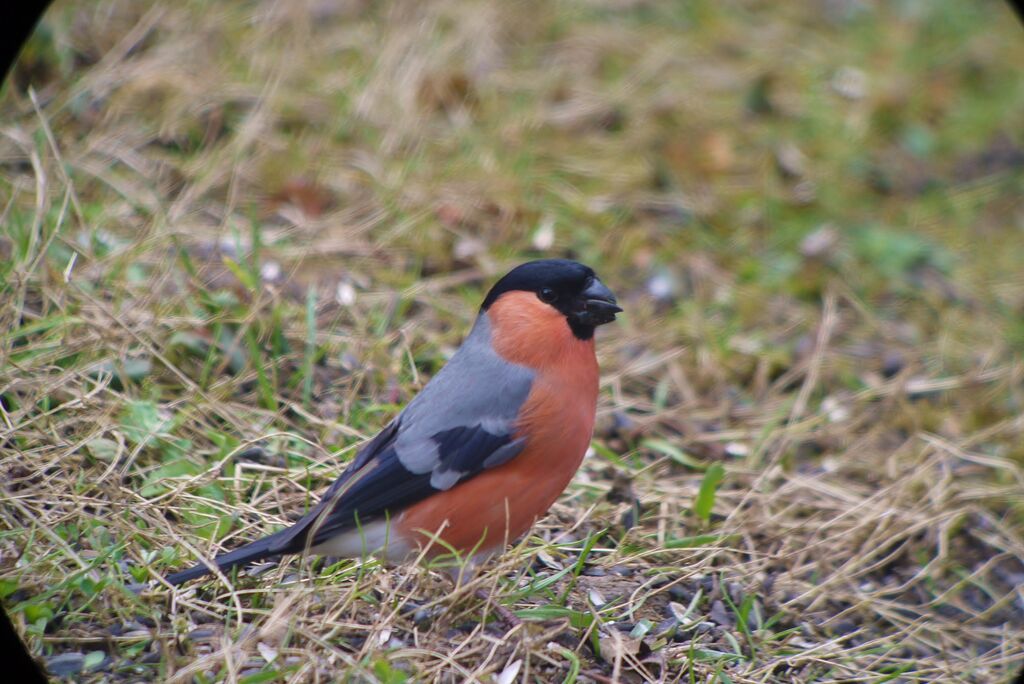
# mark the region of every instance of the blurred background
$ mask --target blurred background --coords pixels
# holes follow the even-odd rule
[[[95,608],[96,585],[85,589],[63,575],[85,558],[103,582],[136,582],[186,561],[185,546],[167,543],[167,505],[186,539],[203,550],[301,508],[305,489],[274,478],[292,471],[312,490],[332,480],[338,460],[324,455],[369,435],[418,390],[458,344],[489,284],[509,267],[530,257],[567,256],[591,264],[619,296],[627,313],[598,339],[605,378],[594,452],[540,539],[556,544],[559,519],[615,533],[593,562],[628,566],[648,579],[669,577],[693,599],[703,577],[727,577],[752,601],[738,621],[717,583],[694,600],[710,628],[686,643],[728,654],[753,605],[780,620],[752,631],[786,634],[693,670],[751,678],[792,677],[899,676],[997,682],[1021,657],[1024,569],[1024,371],[1024,32],[1006,2],[941,0],[689,1],[236,2],[55,1],[33,35],[0,93],[0,334],[3,471],[18,505],[5,513],[0,548],[0,595],[39,656],[69,658],[73,672],[112,671],[138,658],[114,647],[88,663],[74,630],[141,610],[155,626],[193,618],[119,596]],[[34,519],[73,543],[74,555],[25,546]],[[253,468],[202,475],[257,437],[264,448]],[[408,671],[430,678],[435,665],[412,654]],[[249,504],[251,491],[272,492],[275,510]],[[582,667],[599,670],[617,657],[594,652]],[[471,670],[499,667],[474,655],[458,662]],[[569,589],[584,603],[596,575]],[[817,645],[824,663],[792,655]],[[140,648],[160,652],[152,633]]]

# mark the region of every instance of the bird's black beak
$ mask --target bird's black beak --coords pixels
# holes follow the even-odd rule
[[[580,324],[588,326],[596,326],[615,321],[615,315],[623,310],[618,306],[614,294],[595,276],[580,296],[581,309],[572,314]]]

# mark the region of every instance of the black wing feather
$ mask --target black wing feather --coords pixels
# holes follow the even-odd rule
[[[376,446],[373,453],[365,456],[362,451],[355,461],[331,487],[317,506],[288,530],[290,534],[278,540],[271,549],[274,553],[299,553],[308,545],[315,546],[338,534],[399,512],[441,490],[430,483],[434,471],[420,474],[409,471],[402,463],[394,446],[394,434],[390,439],[367,447]],[[502,448],[514,444],[512,435],[495,435],[478,425],[457,427],[437,433],[430,439],[437,445],[441,463],[435,470],[454,470],[464,474],[459,479],[468,479],[485,469],[485,461]],[[334,506],[316,529],[311,543],[307,538],[326,506]],[[335,495],[358,471],[359,479],[335,501]]]
[[[442,469],[475,474],[483,469],[483,461],[491,454],[512,441],[511,435],[497,435],[477,426],[460,426],[437,433],[431,439],[437,444]]]

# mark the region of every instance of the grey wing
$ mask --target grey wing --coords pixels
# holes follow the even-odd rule
[[[532,386],[534,374],[530,369],[504,361],[490,346],[490,331],[486,315],[481,315],[467,339],[448,363],[379,436],[366,445],[318,505],[275,543],[273,552],[298,552],[308,544],[320,544],[334,535],[377,518],[395,514],[408,506],[513,458],[525,447],[525,439],[515,435],[518,416]]]
[[[449,362],[408,405],[401,415],[403,426],[394,443],[399,460],[409,471],[417,474],[431,472],[439,479],[451,478],[444,473],[468,468],[466,452],[478,452],[460,444],[460,437],[468,438],[471,430],[480,433],[477,438],[486,440],[482,434],[504,437],[514,434],[521,409],[532,387],[534,372],[529,368],[511,363],[500,357],[491,345],[489,320],[485,314],[481,314],[466,340]]]

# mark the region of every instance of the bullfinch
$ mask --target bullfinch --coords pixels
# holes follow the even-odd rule
[[[466,560],[477,564],[526,532],[565,489],[584,457],[593,432],[599,380],[594,338],[595,327],[611,322],[621,310],[613,294],[589,267],[570,260],[546,259],[521,264],[500,279],[486,295],[472,329],[454,355],[397,417],[362,448],[315,508],[291,526],[165,578],[174,585],[220,570],[280,555],[308,552],[338,557],[382,556],[388,560],[400,560],[423,550],[433,556],[456,551]]]

